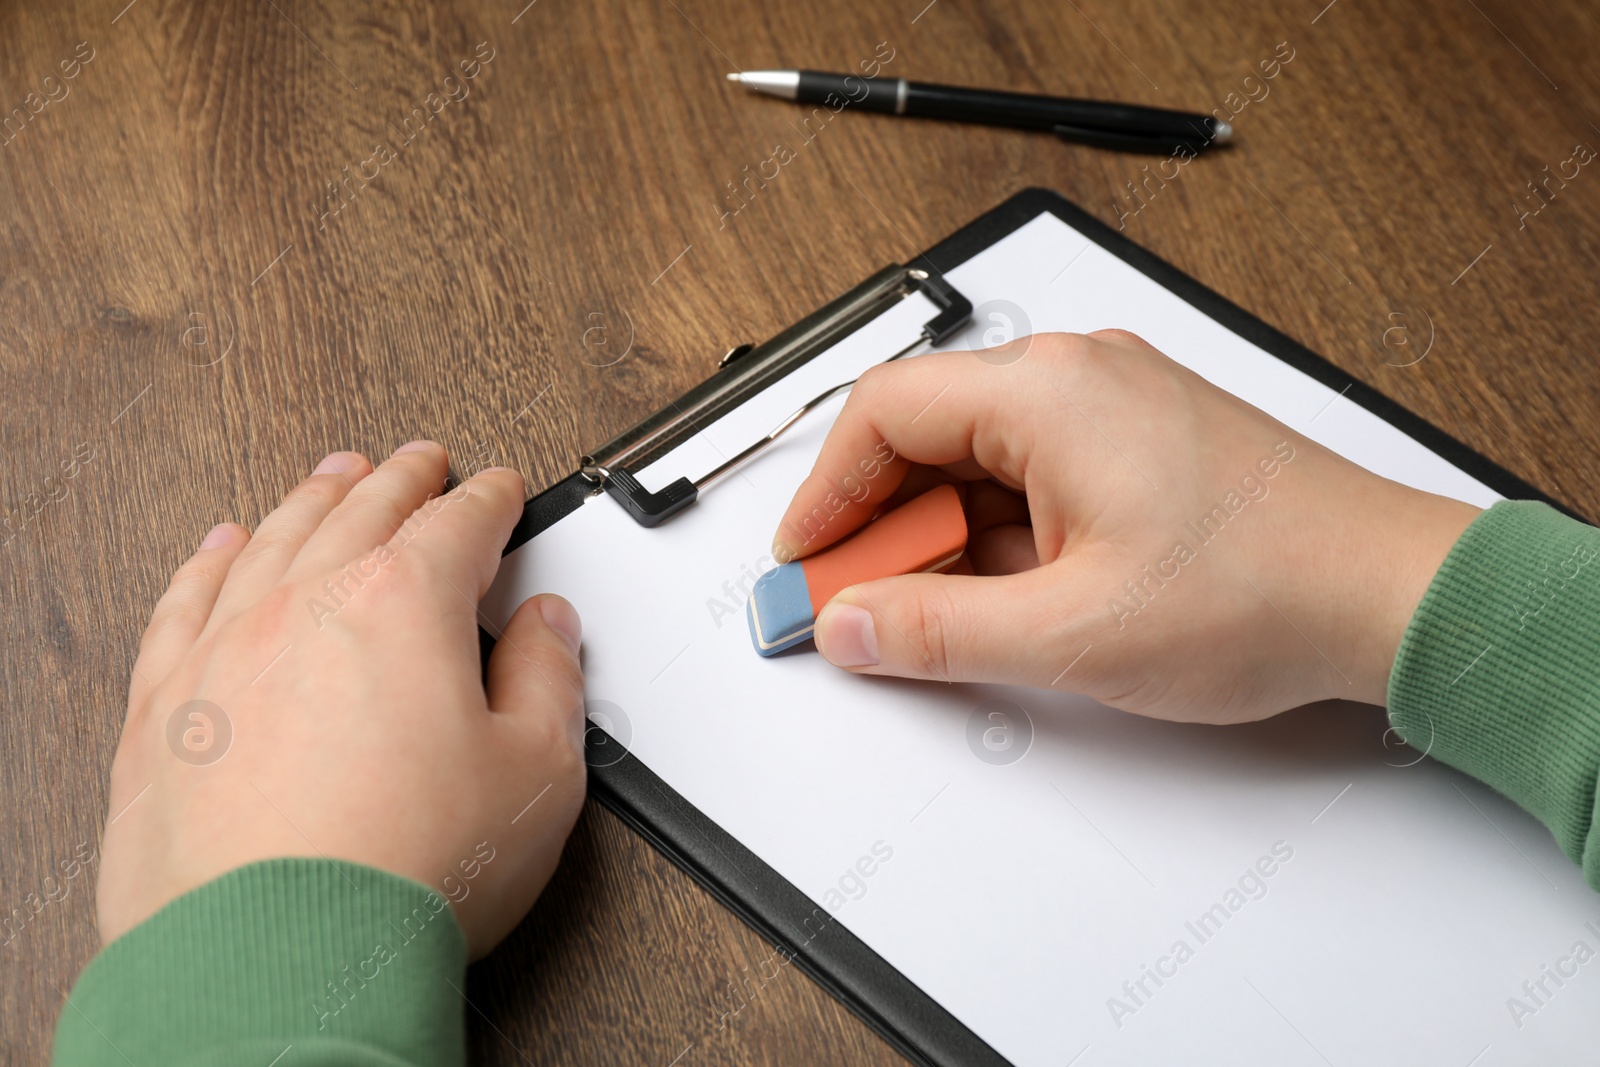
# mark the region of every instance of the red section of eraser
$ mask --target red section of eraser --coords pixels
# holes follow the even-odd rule
[[[953,486],[942,485],[875,519],[847,539],[799,562],[804,571],[814,617],[839,592],[852,585],[880,578],[942,569],[956,562],[966,547],[967,527],[960,496]]]

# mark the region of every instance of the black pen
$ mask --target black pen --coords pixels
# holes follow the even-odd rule
[[[910,81],[803,71],[764,71],[729,74],[727,78],[755,91],[804,103],[824,104],[838,111],[849,105],[880,113],[968,122],[1052,132],[1066,140],[1100,147],[1139,152],[1197,152],[1208,145],[1228,143],[1234,133],[1230,124],[1205,115],[1133,105],[937,85]]]

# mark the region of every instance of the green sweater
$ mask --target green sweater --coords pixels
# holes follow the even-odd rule
[[[282,859],[241,867],[183,896],[106,948],[87,966],[62,1010],[55,1047],[56,1064],[194,1067],[229,1064],[364,1065],[457,1064],[464,1062],[465,941],[443,897],[419,884],[375,869],[323,860]],[[1596,782],[1600,759],[1600,601],[1596,597],[1600,533],[1539,503],[1500,503],[1478,517],[1451,551],[1419,606],[1402,641],[1389,686],[1391,722],[1413,746],[1496,787],[1545,822],[1591,884],[1600,889],[1600,841],[1597,837]]]

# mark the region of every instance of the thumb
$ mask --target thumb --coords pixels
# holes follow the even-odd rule
[[[489,708],[496,714],[548,720],[546,725],[569,731],[581,752],[583,732],[583,681],[578,654],[582,625],[574,606],[559,595],[545,594],[527,599],[508,621],[490,657],[485,685]]]
[[[1071,613],[1056,601],[1039,569],[1008,575],[917,574],[882,579],[849,587],[824,606],[813,633],[819,650],[832,664],[860,673],[954,682],[990,682],[1048,687],[1061,668],[1051,666],[1069,640],[1062,630]]]

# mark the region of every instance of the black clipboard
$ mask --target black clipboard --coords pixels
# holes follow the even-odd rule
[[[854,1012],[913,1063],[940,1066],[1007,1064],[1001,1055],[799,890],[697,809],[595,725],[586,736],[590,792],[748,924],[776,950]],[[926,340],[941,340],[953,333],[951,307],[959,313],[961,298],[936,289],[941,276],[1041,215],[1049,213],[1237,334],[1385,420],[1506,498],[1543,501],[1576,518],[1581,516],[1250,314],[1049,190],[1030,187],[988,211],[899,268],[887,268],[761,347],[778,350],[801,334],[815,337],[821,317],[837,324],[841,307],[848,313],[864,291],[884,288],[887,271],[911,272],[915,283],[935,286],[928,294],[944,316],[925,327]],[[580,507],[586,498],[602,491],[595,472],[612,473],[585,456],[584,468],[529,499],[504,551],[511,552]],[[632,465],[640,467],[677,440],[638,447],[641,434],[696,395],[703,399],[715,379],[710,380],[601,450],[621,455],[617,442],[632,443]],[[671,487],[650,495],[629,478],[603,487],[647,526],[671,516],[640,514],[640,500],[654,495],[661,510],[687,505]],[[871,318],[871,307],[819,338],[833,340]],[[724,357],[724,366],[751,355],[752,346],[741,346]],[[482,632],[486,656],[494,638]]]

